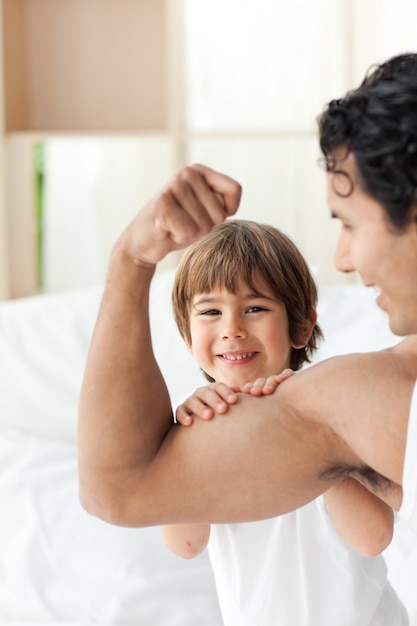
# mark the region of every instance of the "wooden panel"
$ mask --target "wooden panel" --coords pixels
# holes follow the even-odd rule
[[[27,94],[26,68],[25,61],[27,56],[25,30],[25,9],[24,0],[3,0],[3,44],[4,64],[4,101],[6,122],[5,123],[6,129],[21,129],[27,127],[28,112],[27,105],[28,101]]]
[[[6,130],[87,131],[164,130],[166,126],[166,50],[165,1],[160,0],[5,0],[4,10],[6,86]]]
[[[34,179],[33,156],[33,141],[31,137],[27,137],[23,136],[6,139],[5,143],[6,171],[7,181],[6,198],[8,213],[8,242],[10,281],[10,297],[14,298],[36,294],[38,292],[37,279],[36,237],[34,213]]]
[[[6,206],[5,189],[4,148],[3,150],[5,133],[4,122],[4,87],[3,64],[3,48],[0,47],[0,300],[8,299],[10,293],[9,276],[8,236],[8,215]],[[2,29],[2,1],[0,0],[0,33]]]

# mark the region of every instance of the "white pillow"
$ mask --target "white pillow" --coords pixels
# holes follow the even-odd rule
[[[56,440],[75,442],[79,393],[89,345],[102,295],[102,287],[43,295],[0,303],[0,429],[15,429]],[[154,350],[167,384],[174,406],[197,386],[206,383],[193,358],[188,352],[173,320],[171,304],[171,292],[173,276],[173,271],[158,274],[152,283],[150,303],[150,316]]]
[[[354,352],[363,352],[383,349],[399,342],[401,338],[394,335],[389,329],[388,316],[376,305],[374,292],[361,285],[336,285],[320,288],[318,302],[318,319],[324,334],[324,340],[313,360],[317,361],[339,354]]]
[[[185,561],[171,554],[162,543],[159,528],[127,529],[109,525],[88,515],[79,505],[76,450],[72,444],[41,440],[33,436],[10,432],[0,434],[0,621],[1,625],[46,624],[113,624],[119,626],[220,626],[221,620],[211,570],[206,553],[191,561]]]
[[[87,352],[96,313],[101,295],[101,289],[44,295],[4,302],[0,306],[0,429],[17,429],[51,438],[75,441],[78,396]]]

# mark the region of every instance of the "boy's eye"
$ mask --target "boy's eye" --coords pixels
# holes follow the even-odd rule
[[[254,313],[262,311],[266,311],[267,309],[264,307],[256,305],[249,307],[247,311],[249,313]]]
[[[215,309],[208,309],[210,310],[205,310],[200,313],[202,315],[214,316],[215,315],[220,315],[221,313],[219,310]]]

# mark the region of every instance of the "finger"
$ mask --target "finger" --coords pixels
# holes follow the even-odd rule
[[[213,213],[212,218],[216,224],[224,220],[224,217],[234,215],[239,207],[242,191],[241,185],[236,181],[230,177],[216,171],[206,166],[199,164],[195,164],[191,167],[203,176],[208,186],[215,192],[214,196],[220,196],[222,200],[219,214],[219,204],[213,204]],[[218,220],[223,213],[223,219]],[[210,208],[211,206],[211,197],[210,199]]]
[[[184,406],[185,405],[180,405],[178,408],[177,406],[175,418],[177,422],[185,426],[188,426],[192,424],[194,420],[193,419],[192,415],[190,415]]]
[[[284,369],[280,374],[275,377],[275,380],[279,383],[283,382],[296,373],[292,370],[288,368],[286,369]]]
[[[277,376],[273,375],[275,376],[269,376],[265,381],[264,387],[263,388],[265,393],[272,393],[277,387],[279,383],[277,380]]]
[[[278,386],[282,382],[292,375],[292,370],[286,370],[279,375],[274,375],[269,377],[265,379],[260,379],[256,381],[251,391],[251,395],[269,395],[273,394]],[[258,388],[259,388],[261,393],[259,393]]]
[[[245,387],[258,387],[260,388],[264,386],[266,379],[264,378],[259,378],[254,381],[253,381],[246,383]]]
[[[167,187],[158,199],[158,204],[155,209],[154,214],[154,223],[157,231],[162,239],[167,237],[171,240],[173,249],[183,248],[189,245],[210,231],[214,225],[207,212],[186,182],[176,179]]]
[[[259,396],[263,395],[262,386],[260,386],[254,382],[248,383],[243,387],[242,391],[245,393],[256,396]]]
[[[171,194],[172,198],[184,212],[184,219],[189,220],[194,223],[194,228],[196,228],[196,235],[200,236],[207,233],[217,223],[224,221],[226,216],[223,199],[213,191],[201,173],[191,167],[186,167],[179,171],[172,180],[166,190]]]
[[[201,412],[201,403],[214,411],[220,413],[226,412],[229,404],[234,404],[237,400],[237,394],[229,386],[222,383],[212,383],[210,385],[196,389],[191,397],[186,402],[189,409],[196,413]]]
[[[209,419],[213,417],[215,408],[214,403],[206,402],[199,397],[196,392],[186,400],[183,405],[188,414],[204,419]]]
[[[197,399],[193,398],[193,402],[192,407],[194,412],[202,417],[204,416],[206,419],[212,417],[214,413],[218,413],[222,414],[227,412],[228,407],[228,403],[214,390],[209,387],[205,388],[203,393],[204,399],[203,398],[198,402],[201,404],[197,404]]]
[[[278,384],[275,379],[275,376],[271,376],[267,378],[260,378],[255,381],[251,383],[246,384],[243,390],[244,392],[254,396],[268,395],[272,394],[275,390]]]
[[[202,165],[183,167],[175,176],[151,205],[155,229],[161,242],[169,241],[165,245],[174,249],[186,247],[211,230],[213,226],[224,221],[228,215],[237,210],[240,198],[241,189],[239,184],[228,177]],[[216,184],[216,189],[211,185]]]
[[[205,224],[203,230],[199,230],[199,226],[188,211],[178,203],[169,185],[152,200],[146,206],[129,225],[124,234],[127,248],[129,253],[136,262],[140,261],[155,264],[165,257],[168,253],[187,246],[197,239],[206,230],[211,228],[210,222]]]
[[[237,396],[236,390],[223,383],[216,383],[215,390],[212,386],[205,388],[205,400],[208,404],[209,396],[210,393],[211,395],[214,391],[219,397],[219,401],[224,400],[228,404],[234,404],[237,400]],[[241,391],[238,387],[237,391]]]

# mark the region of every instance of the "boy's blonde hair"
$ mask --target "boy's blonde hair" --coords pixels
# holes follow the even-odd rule
[[[274,227],[247,220],[227,220],[216,227],[186,251],[179,264],[175,277],[172,295],[172,302],[175,319],[182,337],[191,345],[190,326],[190,313],[192,301],[195,295],[209,292],[216,288],[224,288],[233,294],[243,284],[256,291],[256,273],[261,274],[276,297],[285,304],[289,325],[289,335],[293,344],[303,344],[306,330],[311,325],[311,313],[317,304],[317,288],[304,257],[292,241],[280,231]],[[305,361],[309,362],[322,333],[317,322],[308,342],[303,348],[292,348],[290,368],[297,371]]]

